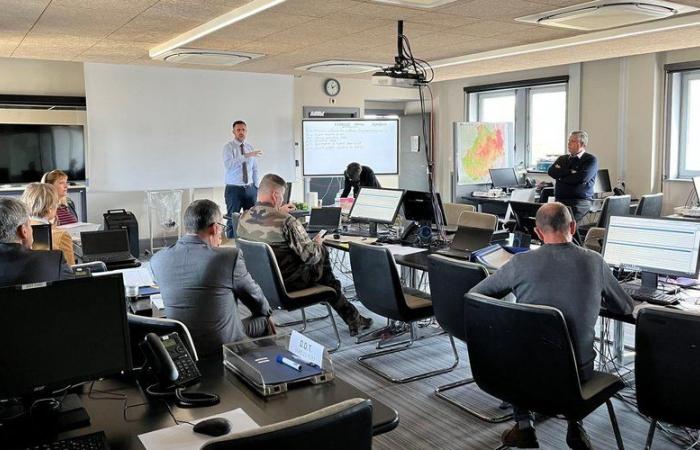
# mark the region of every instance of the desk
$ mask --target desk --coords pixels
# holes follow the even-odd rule
[[[395,410],[376,400],[337,377],[329,383],[292,388],[285,394],[266,399],[257,395],[235,375],[224,368],[220,357],[198,362],[203,379],[197,390],[217,393],[221,398],[221,403],[211,407],[184,409],[172,406],[175,417],[180,420],[198,419],[241,407],[256,423],[262,426],[297,417],[351,398],[371,398],[373,405],[373,431],[375,435],[390,431],[398,426],[399,418]],[[144,406],[127,409],[128,422],[124,420],[121,400],[99,400],[87,396],[87,385],[80,397],[91,417],[91,426],[61,434],[58,438],[63,438],[85,434],[101,430],[105,432],[112,450],[131,449],[144,449],[137,435],[175,425],[163,404],[157,400]],[[127,394],[129,406],[144,402],[144,397],[137,386],[114,380],[106,380],[95,384],[96,390]],[[108,395],[92,391],[94,397]]]

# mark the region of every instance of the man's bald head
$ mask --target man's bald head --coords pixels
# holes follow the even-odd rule
[[[571,230],[571,224],[573,220],[568,208],[561,203],[554,202],[544,204],[539,208],[536,214],[536,226],[544,233],[569,233]]]

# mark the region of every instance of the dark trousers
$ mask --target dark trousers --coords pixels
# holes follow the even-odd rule
[[[333,288],[337,294],[333,299],[329,299],[328,303],[335,310],[345,323],[349,325],[359,319],[359,312],[354,305],[352,305],[342,293],[342,286],[340,282],[333,273],[327,249],[323,247],[324,254],[320,276],[313,277],[316,279],[306,283],[303,280],[304,277],[297,278],[294,282],[290,283],[285,281],[285,285],[288,290],[293,291],[304,289],[316,284],[327,286]]]
[[[246,186],[226,185],[225,190],[225,200],[227,208],[227,215],[230,217],[234,213],[239,213],[242,207],[244,211],[251,208],[255,204],[257,195],[257,189],[252,183]],[[228,238],[233,238],[235,235],[234,224],[230,218],[227,221],[227,226],[226,233]]]
[[[591,200],[585,199],[556,199],[560,202],[566,206],[570,207],[574,217],[574,219],[577,223],[581,221],[590,211],[592,204]]]

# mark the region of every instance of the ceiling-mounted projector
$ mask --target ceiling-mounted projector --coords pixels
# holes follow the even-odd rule
[[[410,88],[427,84],[426,71],[422,64],[416,60],[410,54],[408,58],[404,51],[404,42],[406,38],[403,33],[403,21],[398,21],[397,55],[393,66],[386,67],[377,72],[372,75],[372,81],[374,85],[395,87]]]

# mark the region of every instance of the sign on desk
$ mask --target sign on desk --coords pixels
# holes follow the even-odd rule
[[[324,347],[318,343],[298,332],[293,329],[290,339],[288,350],[296,356],[317,366],[322,369]]]

